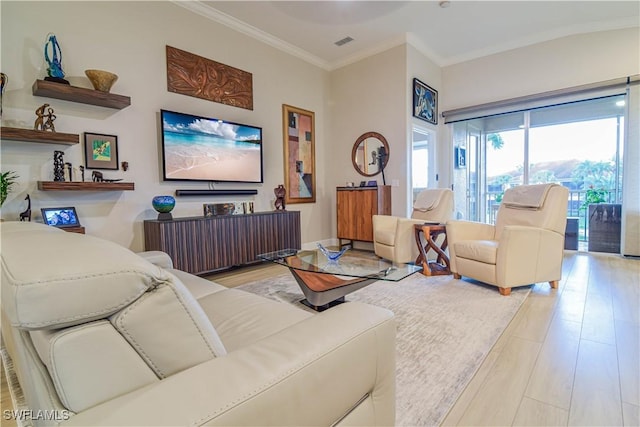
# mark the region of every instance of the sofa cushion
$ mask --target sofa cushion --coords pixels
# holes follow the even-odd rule
[[[105,317],[127,306],[148,290],[170,280],[170,274],[146,261],[129,250],[112,242],[85,235],[63,232],[41,224],[23,222],[18,224],[2,225],[2,301],[3,307],[12,325],[25,329],[56,328],[74,325]]]
[[[299,308],[240,290],[234,289],[228,289],[223,291],[210,294],[197,300],[200,304],[218,333],[227,351],[231,352],[278,332],[313,315]]]
[[[41,360],[46,366],[61,401],[68,410],[78,412],[160,380],[108,321],[102,320],[56,331],[47,330],[31,331],[29,334]]]
[[[488,264],[496,264],[498,244],[498,241],[490,240],[467,240],[454,243],[455,252],[457,257],[475,260],[481,262]]]
[[[160,378],[165,378],[173,374],[213,358],[226,355],[226,350],[217,333],[202,308],[177,277],[167,282],[146,293],[124,309],[110,317],[110,321]]]

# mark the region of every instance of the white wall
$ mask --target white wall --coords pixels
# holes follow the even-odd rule
[[[442,68],[444,96],[440,98],[442,111],[506,99],[603,81],[638,74],[640,70],[640,28],[627,29],[583,34],[566,37],[449,66]]]
[[[640,133],[640,91],[640,86],[636,85],[628,89],[628,96],[629,101],[627,117],[636,118],[627,122],[625,131],[627,135],[626,143],[624,149],[623,184],[623,202],[622,225],[621,251],[622,255],[640,256]]]
[[[378,132],[384,136],[390,147],[389,161],[385,171],[386,184],[390,185],[394,179],[406,182],[406,143],[407,139],[406,118],[406,83],[405,79],[406,49],[403,44],[358,62],[333,71],[330,76],[329,108],[330,118],[328,129],[328,140],[331,147],[331,155],[326,164],[327,170],[327,188],[333,191],[332,204],[333,229],[334,236],[336,231],[335,187],[344,186],[346,182],[357,182],[376,179],[381,186],[382,182],[381,174],[374,177],[365,177],[357,173],[352,164],[351,155],[353,146],[359,136],[367,132]],[[392,188],[392,213],[398,215],[403,212],[406,201],[406,184]]]
[[[436,160],[434,166],[439,179],[433,187],[442,188],[450,186],[450,166],[451,159],[449,145],[449,141],[443,138],[443,133],[438,130],[445,126],[439,116],[436,126],[413,116],[412,108],[413,102],[413,79],[417,78],[438,92],[438,116],[441,111],[440,106],[442,102],[442,72],[441,68],[411,45],[407,45],[407,73],[406,77],[407,95],[406,103],[408,121],[407,160],[409,166],[412,147],[411,128],[415,126],[436,132],[435,154]],[[410,215],[411,196],[409,192],[406,215]],[[412,186],[410,173],[407,177],[407,187],[410,192]]]
[[[57,131],[81,134],[86,131],[117,135],[120,160],[130,162],[130,171],[105,171],[105,176],[135,182],[135,191],[113,192],[41,192],[36,189],[36,180],[52,180],[53,150],[65,150],[65,160],[77,165],[84,163],[81,145],[70,147],[2,141],[2,171],[16,170],[21,177],[19,187],[2,208],[2,218],[13,221],[24,208],[24,198],[27,193],[31,195],[34,217],[39,217],[40,207],[75,206],[87,233],[115,241],[134,250],[144,250],[142,220],[157,217],[151,206],[151,197],[161,194],[173,194],[176,188],[207,188],[206,184],[162,182],[159,157],[158,113],[161,108],[255,125],[263,128],[265,181],[262,185],[220,184],[216,188],[258,188],[257,197],[214,197],[178,198],[173,217],[202,215],[202,204],[238,200],[255,200],[257,211],[273,210],[274,188],[283,181],[282,103],[316,112],[316,167],[317,203],[289,205],[288,209],[302,211],[302,241],[309,242],[329,238],[335,234],[329,213],[334,211],[334,181],[328,188],[326,170],[323,166],[334,154],[326,137],[326,96],[329,82],[327,72],[169,2],[12,2],[3,0],[1,4],[2,37],[0,69],[9,76],[9,84],[4,96],[3,125],[32,127],[37,107],[47,101],[55,110]],[[254,111],[241,109],[166,91],[166,44],[253,73]],[[62,66],[74,86],[91,87],[83,71],[92,68],[110,70],[120,76],[111,92],[132,97],[132,105],[122,111],[52,99],[32,96],[31,85],[46,75],[43,54],[43,45],[48,32],[55,32],[62,49]]]

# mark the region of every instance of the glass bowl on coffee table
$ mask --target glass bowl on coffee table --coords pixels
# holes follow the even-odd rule
[[[258,255],[258,259],[269,261],[288,267],[306,298],[300,302],[317,311],[322,311],[345,301],[346,295],[379,280],[398,282],[416,272],[421,271],[423,267],[410,264],[404,264],[394,263],[377,257],[373,253],[349,250],[337,260],[329,260],[320,249],[310,250],[285,249],[280,251],[267,253]]]

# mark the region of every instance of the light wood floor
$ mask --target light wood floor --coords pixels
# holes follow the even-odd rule
[[[532,292],[479,369],[444,421],[445,426],[495,425],[534,426],[640,426],[640,260],[623,259],[619,256],[566,252],[563,277],[558,290],[551,290],[547,284],[534,285]],[[230,287],[286,272],[286,268],[274,265],[258,265],[208,277],[219,283]],[[2,410],[6,409],[6,383],[2,378]]]
[[[612,255],[597,255],[578,252],[567,252],[563,266],[563,277],[558,290],[551,290],[548,284],[537,284],[444,421],[443,425],[594,426],[640,426],[640,261]]]

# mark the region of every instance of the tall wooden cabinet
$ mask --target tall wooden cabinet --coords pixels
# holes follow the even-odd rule
[[[373,232],[372,217],[377,214],[386,215],[391,215],[391,187],[387,185],[374,187],[337,187],[337,235],[341,245],[343,239],[347,240],[356,241],[373,242]]]

